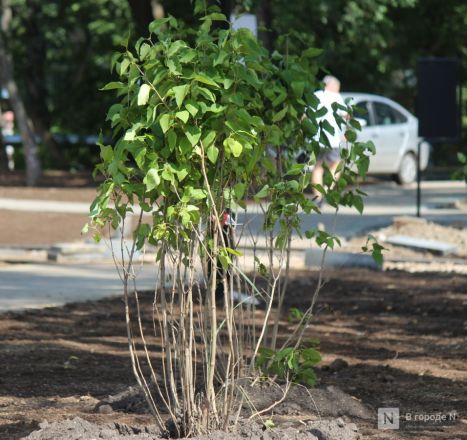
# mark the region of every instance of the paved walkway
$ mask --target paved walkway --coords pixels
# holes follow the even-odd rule
[[[97,258],[92,264],[24,264],[0,266],[0,311],[64,304],[68,302],[97,299],[113,294],[121,294],[122,287],[113,264],[101,264]],[[314,227],[319,223],[323,223],[327,230],[333,230],[342,237],[350,237],[363,232],[390,224],[394,216],[403,215],[415,215],[415,203],[416,185],[402,188],[390,182],[385,182],[375,185],[366,185],[362,188],[369,195],[365,202],[364,214],[360,215],[355,209],[342,208],[336,218],[333,208],[325,206],[322,215],[302,215],[303,229]],[[465,182],[423,182],[422,214],[424,218],[442,223],[457,223],[467,227],[467,211],[454,208],[454,202],[467,199]],[[2,210],[72,213],[87,213],[89,209],[88,203],[79,203],[12,199],[0,198],[0,215]],[[246,226],[253,234],[261,229],[263,219],[258,206],[251,204],[245,212],[239,212],[238,221]],[[154,283],[153,265],[144,265],[137,279],[139,289],[153,289]],[[301,241],[295,240],[297,250],[303,248]]]
[[[304,230],[314,227],[319,223],[323,223],[327,230],[334,230],[337,235],[348,238],[371,229],[389,224],[394,216],[407,215],[416,215],[416,184],[404,187],[389,181],[371,185],[363,185],[362,189],[369,195],[364,199],[365,206],[363,215],[359,214],[354,208],[343,207],[339,208],[339,215],[336,219],[334,208],[325,205],[322,210],[322,215],[302,215]],[[466,211],[456,209],[454,203],[459,200],[467,200],[467,191],[465,182],[459,181],[428,181],[422,183],[422,199],[421,216],[429,220],[443,223],[452,222],[461,222],[467,226],[467,218]],[[89,204],[85,203],[0,198],[0,209],[19,211],[85,214],[89,213]],[[262,211],[258,205],[250,203],[246,211],[238,210],[238,223],[247,224],[253,234],[260,230],[263,220]]]
[[[74,265],[70,264],[63,265],[51,264],[21,264],[15,265],[0,266],[0,312],[28,308],[38,308],[61,305],[71,302],[97,299],[112,295],[121,295],[123,290],[121,282],[113,264]],[[147,265],[140,267],[137,278],[137,288],[141,290],[153,289],[155,285],[154,266]]]

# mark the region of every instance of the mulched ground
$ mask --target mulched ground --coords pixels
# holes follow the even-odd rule
[[[354,419],[364,436],[371,439],[467,439],[467,394],[465,306],[467,302],[467,277],[458,275],[422,274],[409,274],[402,272],[376,272],[357,269],[326,273],[327,281],[318,304],[316,318],[308,333],[310,337],[319,338],[323,361],[317,372],[321,386],[335,385],[369,407],[376,414],[378,407],[399,407],[402,415],[456,414],[453,423],[410,421],[402,419],[400,431],[377,431],[375,420]],[[0,315],[0,439],[14,440],[30,433],[44,420],[52,421],[79,416],[86,420],[99,423],[112,421],[137,425],[149,424],[150,419],[148,415],[120,412],[101,414],[93,410],[97,400],[119,392],[134,384],[129,362],[123,317],[123,303],[120,298],[68,305],[63,307]],[[294,273],[287,295],[287,307],[306,308],[316,282],[316,272]],[[285,318],[281,329],[286,335],[291,330]],[[148,293],[143,300],[146,305],[151,305],[152,295]],[[287,418],[276,416],[279,421]]]

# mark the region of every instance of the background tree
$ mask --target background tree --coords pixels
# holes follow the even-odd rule
[[[97,90],[111,79],[109,64],[112,51],[118,44],[124,35],[134,28],[127,0],[69,0],[64,2],[29,0],[12,0],[13,15],[8,40],[8,45],[15,62],[14,76],[17,82],[28,113],[44,144],[43,152],[47,165],[56,164],[57,157],[69,162],[69,157],[63,158],[64,152],[59,150],[52,137],[53,133],[72,133],[80,135],[96,134],[102,128],[105,117],[105,109],[109,106],[108,97]]]
[[[103,123],[110,96],[97,91],[113,77],[108,68],[112,51],[129,31],[133,42],[143,33],[154,17],[171,14],[189,25],[195,24],[191,0],[69,0],[58,2],[51,0],[11,0],[13,14],[9,34],[4,36],[4,45],[11,55],[14,66],[13,74],[28,114],[44,144],[40,146],[41,156],[46,167],[57,166],[61,157],[63,167],[70,167],[72,162],[91,168],[97,159],[97,148],[87,145],[57,146],[52,135],[56,133],[95,134],[101,130],[110,135],[109,128]],[[297,0],[293,2],[282,0],[208,0],[208,5],[218,3],[226,16],[233,12],[249,11],[258,14],[259,37],[267,49],[297,54],[310,47],[323,48],[320,61],[329,71],[340,77],[345,90],[382,94],[395,99],[413,111],[415,100],[415,67],[417,57],[430,55],[441,56],[459,56],[467,70],[467,4],[454,0]],[[435,159],[439,161],[455,156],[452,152],[459,146],[451,146],[450,154],[443,154],[443,149],[435,149]]]
[[[24,147],[26,167],[26,180],[28,185],[32,186],[36,185],[42,172],[42,168],[37,145],[34,136],[34,127],[29,118],[22,99],[19,93],[14,74],[14,66],[12,57],[5,42],[5,36],[9,30],[12,13],[9,0],[2,0],[1,7],[0,57],[0,83],[8,92],[13,110],[15,112]]]

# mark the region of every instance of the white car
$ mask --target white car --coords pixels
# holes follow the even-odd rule
[[[372,140],[376,148],[376,154],[371,157],[368,174],[392,174],[400,184],[407,184],[415,181],[417,176],[417,149],[419,140],[418,133],[418,119],[400,105],[389,99],[378,95],[355,93],[342,93],[342,98],[353,98],[349,104],[356,105],[365,112],[354,114],[362,127],[357,140],[364,142]],[[427,142],[422,142],[420,159],[421,171],[427,167],[429,158],[430,146]]]

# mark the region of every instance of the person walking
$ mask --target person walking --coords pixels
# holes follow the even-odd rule
[[[324,170],[323,163],[326,164],[335,181],[338,177],[336,171],[341,159],[340,156],[340,146],[342,141],[345,141],[341,126],[336,120],[334,113],[333,104],[337,103],[342,106],[346,105],[340,93],[340,81],[334,76],[328,75],[323,78],[324,90],[316,91],[315,96],[319,99],[320,105],[318,108],[326,108],[326,114],[318,119],[319,124],[325,119],[333,129],[333,133],[326,132],[324,133],[330,145],[319,144],[323,150],[319,156],[312,172],[312,185],[323,185],[323,180]],[[314,200],[320,208],[323,201],[323,195],[313,186]],[[347,118],[347,112],[338,109],[337,114],[343,118]],[[315,138],[319,142],[323,128],[320,128]]]

